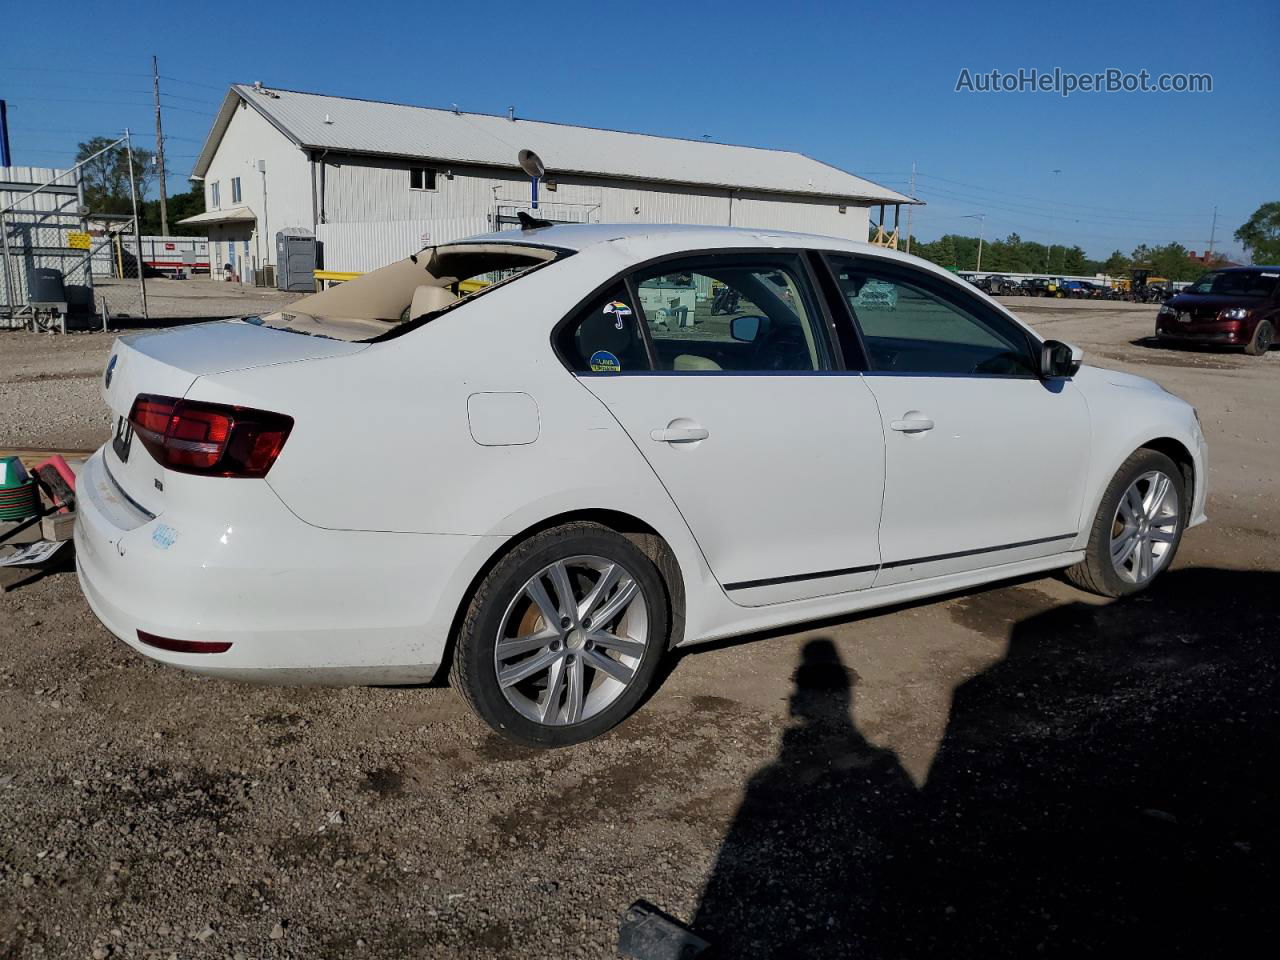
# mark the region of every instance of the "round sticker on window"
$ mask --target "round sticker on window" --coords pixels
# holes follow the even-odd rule
[[[621,366],[617,356],[608,351],[600,350],[592,354],[589,361],[590,371],[598,373],[615,373],[620,372]]]

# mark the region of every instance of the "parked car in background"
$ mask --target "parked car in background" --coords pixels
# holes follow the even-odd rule
[[[1020,288],[1017,282],[1001,275],[992,274],[979,279],[976,284],[982,290],[992,296],[1009,296],[1019,292]]]
[[[1206,274],[1162,305],[1157,315],[1155,335],[1159,341],[1236,346],[1243,347],[1246,353],[1257,356],[1265,354],[1276,341],[1276,330],[1280,325],[1280,266],[1259,267],[1255,266],[1216,270]]]
[[[1144,378],[1082,365],[1080,350],[1042,336],[941,268],[879,246],[823,237],[725,228],[606,224],[533,227],[441,245],[263,316],[120,337],[102,380],[116,431],[79,473],[75,537],[79,579],[93,612],[133,650],[185,670],[265,682],[411,684],[429,680],[448,662],[453,685],[477,714],[505,738],[546,747],[575,743],[609,730],[640,703],[672,648],[758,632],[1064,567],[1079,586],[1113,598],[1141,592],[1172,563],[1185,528],[1205,520],[1206,445],[1193,408]],[[672,289],[695,289],[695,324],[648,322]],[[711,315],[717,284],[737,294],[731,313]],[[504,271],[506,278],[468,294],[467,280]]]

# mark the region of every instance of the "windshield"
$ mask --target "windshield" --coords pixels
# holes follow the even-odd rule
[[[1213,271],[1203,276],[1186,290],[1191,293],[1263,298],[1269,296],[1275,292],[1280,275],[1280,271],[1246,270]]]
[[[309,335],[352,341],[370,340],[401,333],[471,300],[496,287],[513,282],[531,270],[560,258],[566,251],[521,244],[492,242],[488,243],[462,243],[426,248],[418,254],[299,300],[279,312],[260,317],[244,318],[248,322]]]

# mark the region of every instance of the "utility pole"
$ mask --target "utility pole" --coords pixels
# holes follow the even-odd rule
[[[156,142],[156,162],[158,169],[158,179],[162,235],[169,236],[169,229],[167,215],[167,197],[165,172],[164,141],[162,129],[160,94],[157,56],[153,55],[153,85],[155,108]]]
[[[915,203],[908,206],[907,235],[905,253],[910,254],[911,248],[912,214]],[[912,168],[909,191],[909,196],[914,200],[915,183],[916,173],[916,162],[912,161]]]
[[[981,268],[981,259],[985,229],[985,213],[980,216],[980,233],[979,244],[977,254],[976,272],[980,272]]]
[[[1206,265],[1212,262],[1213,249],[1215,241],[1216,233],[1217,208],[1216,204],[1213,209],[1213,216],[1211,228],[1211,235],[1208,242],[1208,250],[1206,254]]]
[[[979,213],[980,214],[961,215],[961,219],[970,218],[975,218],[980,220],[980,233],[975,272],[981,272],[981,259],[983,244],[985,233],[985,213]]]

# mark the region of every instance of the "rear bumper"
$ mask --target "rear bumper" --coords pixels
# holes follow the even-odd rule
[[[263,481],[211,479],[208,495],[200,498],[198,514],[170,510],[154,518],[131,505],[109,475],[99,452],[87,462],[78,480],[78,514],[75,529],[78,576],[87,602],[106,627],[136,651],[156,660],[196,672],[263,682],[332,684],[426,682],[433,677],[444,657],[450,623],[464,590],[497,538],[334,531],[310,526],[292,515]],[[141,643],[138,630],[169,639],[232,644],[222,653],[175,653]]]

